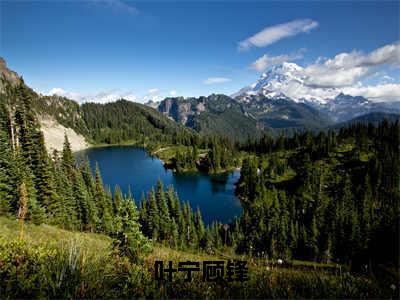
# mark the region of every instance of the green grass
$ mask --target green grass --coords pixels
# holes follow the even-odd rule
[[[171,163],[173,159],[178,151],[184,152],[188,152],[189,147],[181,145],[167,145],[159,147],[151,152],[151,154],[157,157],[165,163]]]
[[[289,168],[285,173],[279,176],[279,175],[274,176],[274,177],[269,180],[272,183],[277,183],[285,181],[288,181],[292,179],[296,176],[296,172],[293,169]]]
[[[283,298],[291,297],[300,298],[377,298],[390,296],[389,292],[379,290],[374,281],[368,278],[355,276],[343,270],[339,272],[328,272],[324,270],[329,265],[310,262],[293,261],[283,267],[266,260],[236,255],[231,249],[211,255],[200,251],[179,251],[155,244],[152,253],[141,255],[139,262],[133,262],[121,255],[113,247],[112,241],[109,237],[99,234],[71,232],[47,225],[39,225],[25,224],[24,241],[19,241],[18,221],[0,217],[0,297],[15,298],[132,298],[140,297],[161,298]],[[173,261],[174,266],[183,261],[228,260],[229,259],[239,259],[248,261],[249,279],[246,283],[234,282],[203,282],[201,272],[196,273],[192,282],[184,282],[185,273],[181,272],[175,276],[173,282],[158,283],[154,279],[154,260]]]
[[[350,143],[352,144],[341,144],[336,147],[335,152],[341,153],[348,152],[352,150],[353,150],[354,146],[354,144]]]
[[[164,145],[155,148],[154,150],[150,151],[150,155],[157,157],[167,165],[171,165],[173,163],[173,159],[178,151],[180,152],[187,153],[192,150],[190,146],[176,145]],[[208,153],[209,149],[197,149],[198,153],[198,160],[205,157]],[[229,168],[220,169],[216,172],[213,172],[213,174],[229,172],[234,170],[237,168],[233,166]],[[179,173],[187,173],[198,172],[198,169],[180,169]],[[238,154],[238,161],[241,161],[243,157],[243,153]]]
[[[101,234],[77,232],[65,230],[44,224],[36,225],[27,222],[24,226],[24,240],[28,246],[41,246],[55,249],[59,248],[68,243],[75,241],[91,255],[102,255],[109,252],[113,240],[107,236]],[[0,217],[0,238],[10,241],[19,238],[18,221],[15,219],[11,219],[3,217]]]

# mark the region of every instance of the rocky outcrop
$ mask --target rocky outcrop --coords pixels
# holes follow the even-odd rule
[[[40,128],[43,133],[47,150],[51,153],[54,150],[62,151],[65,135],[68,137],[72,151],[78,151],[90,147],[90,144],[85,140],[84,136],[77,132],[83,132],[83,121],[79,112],[79,105],[73,101],[68,99],[56,96],[44,96],[36,94],[32,91],[33,94],[31,108],[35,114],[40,124]],[[4,59],[0,57],[0,93],[4,93],[6,85],[14,87],[23,82],[17,73],[8,68]],[[18,99],[13,98],[6,101],[10,115],[9,119],[11,123],[14,119],[15,107],[17,105]],[[11,134],[14,135],[13,126],[11,126]],[[71,124],[70,126],[75,128],[68,128],[66,124]],[[77,129],[82,129],[81,131]]]
[[[3,80],[7,81],[11,86],[15,86],[21,82],[21,78],[19,77],[17,73],[9,69],[8,68],[5,61],[1,56],[0,59],[0,92],[2,92],[4,88],[4,84]]]
[[[190,101],[188,101],[181,97],[177,97],[179,98],[167,98],[161,102],[158,108],[159,111],[168,116],[172,119],[184,125],[186,125],[188,120],[190,116],[194,114],[193,107]]]
[[[63,147],[64,140],[65,134],[70,142],[72,151],[78,151],[83,150],[91,146],[85,139],[82,135],[78,134],[71,128],[67,128],[60,124],[52,118],[47,116],[45,117],[40,117],[39,121],[41,125],[41,130],[43,133],[47,150],[52,154],[53,150],[61,151]]]

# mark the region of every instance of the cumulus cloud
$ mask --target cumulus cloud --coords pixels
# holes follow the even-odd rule
[[[121,99],[132,101],[136,101],[137,99],[135,95],[132,91],[126,91],[114,90],[104,91],[96,93],[88,93],[82,94],[84,93],[68,92],[61,88],[52,88],[46,93],[42,93],[45,95],[56,95],[68,98],[76,101],[80,103],[87,102],[106,103],[115,101]]]
[[[378,67],[386,65],[399,66],[400,54],[400,44],[389,44],[366,54],[359,51],[353,51],[349,53],[341,53],[330,59],[328,59],[322,62],[320,60],[304,68],[304,74],[306,77],[306,84],[323,87],[341,87],[353,85],[363,77],[371,73]]]
[[[306,49],[300,49],[300,50],[294,53],[290,54],[286,54],[275,56],[270,56],[267,54],[265,54],[259,58],[254,62],[251,64],[250,68],[259,71],[263,71],[270,67],[282,64],[284,62],[291,61],[302,58],[303,57],[303,53]]]
[[[232,80],[230,78],[222,77],[210,77],[203,81],[204,84],[209,85],[213,84],[217,84],[229,82]]]
[[[256,47],[264,47],[272,44],[282,39],[296,35],[302,33],[307,33],[319,26],[317,22],[310,19],[299,19],[293,21],[277,25],[264,28],[263,30],[244,40],[239,43],[238,48],[241,51],[247,50]]]
[[[171,90],[169,93],[170,96],[176,96],[177,95],[177,91],[175,90]]]
[[[355,96],[361,95],[369,99],[377,101],[385,101],[390,100],[395,101],[400,101],[400,84],[390,83],[386,84],[380,84],[373,86],[359,86],[347,87],[343,89],[343,93]]]
[[[272,70],[263,74],[262,89],[273,92],[277,91],[297,100],[306,99],[310,100],[315,99],[322,100],[331,99],[341,92],[347,94],[355,96],[362,96],[375,101],[400,101],[400,77],[393,78],[387,74],[388,68],[399,68],[400,48],[400,43],[389,44],[367,53],[356,51],[341,53],[331,58],[319,58],[314,62],[303,67],[297,65],[293,63],[283,63],[290,59],[290,55],[268,56],[267,53],[249,66],[258,71],[262,71],[266,68],[273,66]],[[253,89],[260,89],[257,82],[250,87],[250,92]],[[391,75],[398,74],[397,72],[392,72]],[[372,81],[377,84],[371,85]]]

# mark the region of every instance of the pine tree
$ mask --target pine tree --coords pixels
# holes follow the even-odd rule
[[[179,246],[179,234],[177,225],[174,219],[172,219],[171,226],[170,244],[171,247],[178,248]]]
[[[35,149],[32,153],[32,169],[34,174],[35,180],[35,185],[37,192],[38,201],[43,207],[47,207],[53,202],[57,201],[57,196],[55,187],[55,183],[52,171],[52,163],[47,153],[45,146],[44,138],[42,132],[37,132],[35,139]]]
[[[159,236],[159,229],[160,224],[159,215],[159,211],[156,200],[154,190],[149,191],[148,200],[148,205],[149,205],[147,210],[148,212],[148,218],[149,236],[154,239],[152,240],[157,240]]]
[[[95,180],[95,192],[94,196],[98,209],[98,220],[99,218],[98,230],[102,232],[108,233],[112,232],[112,205],[109,200],[105,192],[103,183],[99,168],[96,163]]]
[[[38,131],[38,125],[34,116],[31,108],[32,98],[31,94],[24,88],[23,84],[20,84],[17,89],[17,96],[19,100],[20,105],[17,106],[15,114],[15,123],[18,127],[18,143],[19,147],[18,151],[20,151],[21,155],[24,159],[27,166],[31,167],[33,153],[35,148],[34,143],[34,138]]]
[[[17,191],[16,183],[16,179],[15,175],[17,174],[16,165],[12,152],[11,146],[9,145],[8,141],[4,132],[0,128],[0,215],[7,215],[11,213],[16,210],[16,189]]]
[[[138,220],[139,222],[139,214],[134,200],[132,197],[131,193],[128,193],[128,196],[125,198],[123,198],[120,205],[119,214],[121,216],[122,224],[122,231],[125,232],[133,233],[137,234],[139,232],[140,226]]]
[[[91,202],[90,196],[86,188],[82,175],[79,170],[75,170],[73,178],[73,194],[75,199],[76,205],[77,219],[77,224],[81,230],[93,231],[96,223],[95,208],[92,201]]]
[[[199,207],[197,207],[197,209],[195,217],[195,225],[199,242],[200,247],[205,247],[206,243],[205,238],[205,230],[202,218],[201,212]]]
[[[175,197],[174,190],[172,185],[170,185],[167,190],[167,195],[166,193],[168,208],[168,210],[170,214],[170,218],[172,219],[176,219],[177,215],[175,215],[176,211],[176,207],[175,206],[176,202],[175,201]]]
[[[114,213],[117,214],[119,210],[119,206],[120,206],[123,199],[122,191],[118,185],[116,185],[114,191],[114,202],[113,200],[114,206]],[[130,191],[129,192],[130,194]]]
[[[88,192],[91,197],[93,197],[95,194],[95,182],[91,172],[88,160],[84,160],[81,165],[80,168],[81,173],[86,186]]]
[[[75,163],[75,159],[72,152],[70,143],[69,142],[68,137],[65,133],[64,138],[64,143],[62,153],[62,165],[64,169],[69,174],[71,174],[73,169],[74,169]]]
[[[142,193],[141,202],[140,200],[139,218],[139,222],[141,225],[142,231],[146,236],[150,236],[149,228],[149,224],[147,207],[147,203],[148,203],[145,198],[144,193]]]
[[[139,217],[138,211],[134,200],[130,192],[129,192],[127,197],[124,197],[122,200],[118,210],[118,217],[120,220],[120,229],[122,230],[123,242],[126,254],[131,260],[137,261],[140,256],[145,252],[149,250],[149,244],[147,239],[145,238],[140,230]]]
[[[361,217],[360,224],[361,222],[360,235],[360,240],[362,244],[361,246],[364,250],[368,249],[370,241],[370,237],[373,224],[374,220],[373,219],[373,208],[374,204],[372,198],[372,191],[369,174],[367,174],[364,181],[363,193],[361,201]]]
[[[164,191],[162,182],[159,180],[157,181],[156,190],[156,198],[159,216],[159,235],[160,240],[168,240],[170,233],[170,214],[168,208],[168,206]]]
[[[317,218],[313,217],[311,225],[311,227],[307,236],[308,238],[307,248],[309,249],[309,253],[308,258],[313,260],[317,260],[319,252],[317,251],[319,250],[318,245],[318,230],[317,226],[316,219]]]
[[[73,186],[72,177],[63,167],[57,171],[57,175],[56,180],[57,187],[58,201],[53,203],[54,207],[51,207],[51,211],[54,213],[55,217],[53,224],[60,225],[66,229],[77,229],[79,225],[78,218],[78,205],[75,198],[74,193]]]

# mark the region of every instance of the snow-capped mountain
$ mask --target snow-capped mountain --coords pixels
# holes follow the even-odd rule
[[[302,67],[294,63],[285,62],[280,65],[274,67],[268,71],[262,74],[258,81],[240,90],[231,96],[239,100],[246,102],[250,100],[251,96],[256,95],[262,95],[268,98],[289,98],[297,102],[306,102],[308,101],[320,103],[326,103],[326,99],[333,98],[341,92],[331,88],[320,88],[316,89],[305,84],[307,78],[303,71]]]
[[[289,63],[285,62],[280,65],[272,68],[268,71],[262,74],[258,81],[240,90],[236,93],[232,95],[237,101],[244,103],[257,102],[262,97],[270,101],[283,99],[287,100],[291,100],[298,103],[303,103],[316,109],[336,122],[342,122],[367,113],[376,112],[387,112],[400,113],[400,102],[375,102],[367,99],[361,96],[354,96],[343,94],[341,90],[337,88],[316,87],[309,84],[310,80],[305,73],[303,68],[294,63]]]

